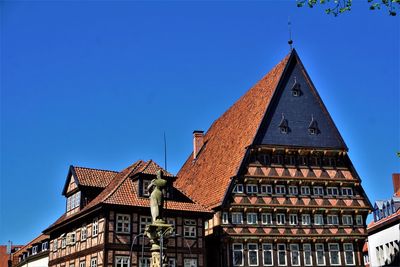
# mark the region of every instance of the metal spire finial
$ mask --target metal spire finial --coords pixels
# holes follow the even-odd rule
[[[290,17],[288,17],[288,24],[289,38],[288,43],[290,47],[290,51],[294,50],[293,49],[293,45],[292,47],[293,42],[292,38],[291,25]]]

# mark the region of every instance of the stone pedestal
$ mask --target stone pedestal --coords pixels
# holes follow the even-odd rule
[[[173,226],[165,223],[166,222],[162,220],[158,220],[151,224],[146,226],[145,233],[149,238],[152,246],[151,248],[152,256],[151,263],[150,267],[168,267],[168,261],[166,255],[166,245],[168,242],[168,238],[170,237],[174,230]]]

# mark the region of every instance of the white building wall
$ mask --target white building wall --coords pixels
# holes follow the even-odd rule
[[[19,267],[48,267],[49,257],[47,256],[42,258],[41,258],[33,260],[32,262],[32,260],[28,258],[28,261],[24,264]]]
[[[385,264],[385,260],[389,258],[394,249],[393,244],[396,246],[396,241],[400,241],[400,223],[392,226],[388,228],[382,230],[372,235],[368,235],[368,246],[369,254],[370,266],[382,266]]]

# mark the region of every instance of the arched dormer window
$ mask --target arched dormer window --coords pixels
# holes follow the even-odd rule
[[[286,118],[285,120],[284,114],[282,114],[282,118],[278,126],[279,128],[281,133],[283,134],[287,134],[289,131],[288,122]]]
[[[294,83],[291,89],[292,96],[296,97],[301,96],[302,92],[301,90],[301,86],[297,81],[296,77],[294,77]]]
[[[319,134],[319,130],[317,121],[315,120],[313,116],[312,115],[311,121],[308,127],[308,131],[310,135],[315,135]]]

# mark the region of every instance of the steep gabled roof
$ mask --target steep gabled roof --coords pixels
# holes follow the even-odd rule
[[[46,233],[55,227],[75,218],[79,217],[104,204],[140,207],[150,207],[150,203],[148,198],[139,197],[133,178],[141,174],[152,175],[156,175],[158,170],[162,170],[166,177],[172,178],[175,176],[161,168],[158,164],[151,160],[147,161],[139,160],[117,174],[116,174],[110,182],[98,196],[94,198],[91,202],[78,212],[69,216],[64,214],[44,231]],[[168,210],[174,210],[210,213],[211,211],[187,198],[189,201],[176,201],[170,200],[166,201]]]
[[[204,146],[194,162],[192,153],[179,172],[177,176],[176,186],[196,201],[210,208],[217,206],[222,202],[226,191],[229,186],[231,178],[236,175],[246,152],[246,148],[253,143],[255,137],[270,101],[286,68],[289,58],[293,56],[295,52],[288,55],[220,117],[215,121],[207,132],[204,137]]]

